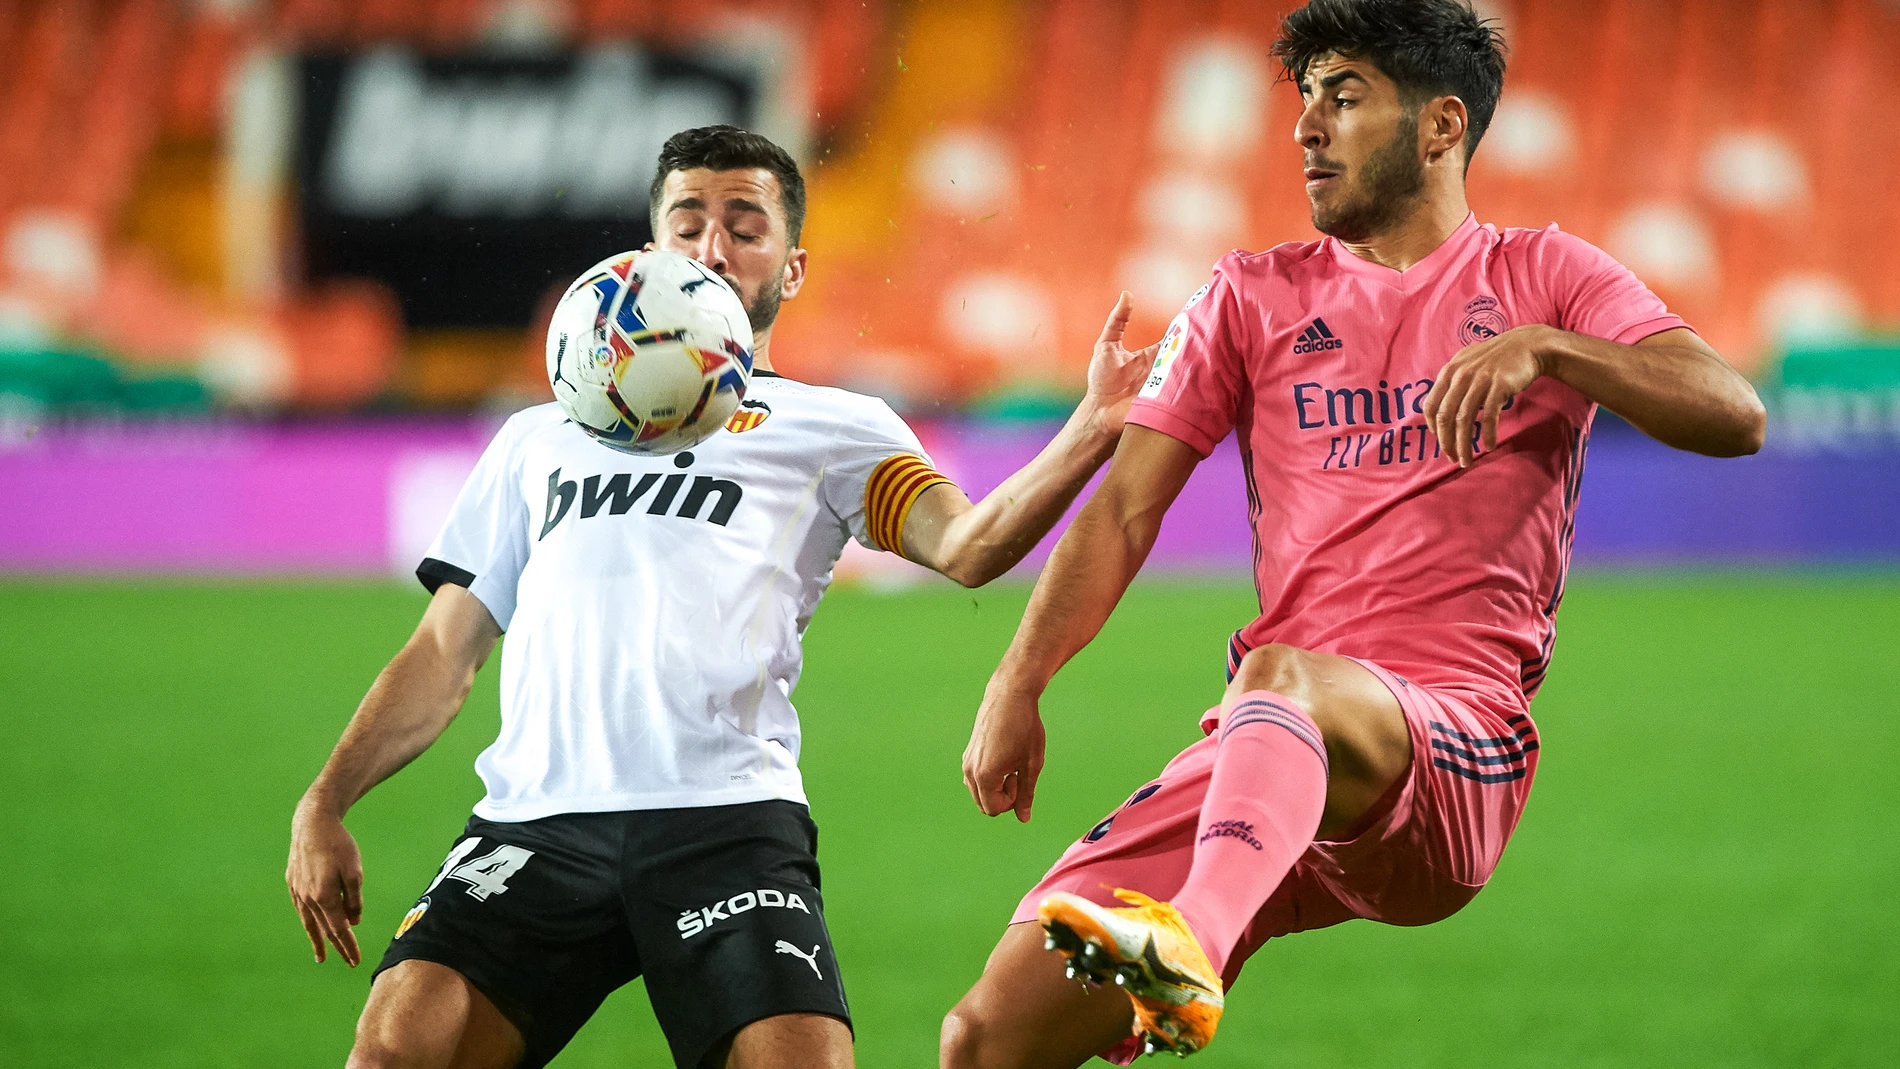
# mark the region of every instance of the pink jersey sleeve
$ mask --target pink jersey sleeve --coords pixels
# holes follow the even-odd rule
[[[1216,267],[1214,278],[1191,297],[1165,333],[1150,375],[1133,404],[1126,421],[1169,435],[1191,446],[1204,457],[1233,429],[1238,412],[1243,370],[1240,358],[1242,315],[1227,259]]]
[[[1688,326],[1625,266],[1587,241],[1551,226],[1535,236],[1531,266],[1553,304],[1561,329],[1622,344],[1633,344],[1654,333]]]

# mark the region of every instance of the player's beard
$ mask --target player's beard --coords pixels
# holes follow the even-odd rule
[[[776,319],[782,301],[783,275],[781,270],[763,281],[754,297],[745,303],[751,329],[755,335],[772,326]]]
[[[1402,119],[1393,137],[1373,151],[1361,167],[1351,189],[1334,205],[1326,209],[1316,202],[1312,205],[1312,219],[1315,229],[1343,241],[1362,241],[1392,228],[1413,210],[1425,187],[1424,165],[1418,154],[1416,118]],[[1326,167],[1325,160],[1316,160],[1313,166]]]

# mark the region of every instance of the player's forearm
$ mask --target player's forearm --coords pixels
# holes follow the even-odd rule
[[[1668,446],[1711,456],[1739,456],[1759,451],[1765,432],[1765,411],[1752,385],[1714,351],[1698,344],[1625,345],[1567,332],[1555,332],[1546,352],[1548,373]]]
[[[947,523],[940,553],[943,573],[966,586],[980,586],[1001,575],[1018,563],[1055,525],[1086,484],[1114,452],[1117,437],[1106,426],[1094,404],[1084,401],[1055,437],[1031,462],[1010,476],[981,500]]]
[[[338,818],[374,786],[395,773],[428,748],[456,716],[471,689],[477,665],[468,665],[421,637],[404,646],[376,678],[319,775],[306,792],[298,808]]]
[[[1040,694],[1059,669],[1096,636],[1142,565],[1156,538],[1165,504],[1151,513],[1124,513],[1115,496],[1098,492],[1085,506],[1057,544],[1034,589],[1018,631],[991,681],[991,687]]]

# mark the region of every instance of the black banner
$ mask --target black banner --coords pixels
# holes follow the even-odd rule
[[[686,56],[619,47],[553,57],[423,56],[393,49],[348,56],[309,56],[300,61],[300,129],[296,167],[306,277],[369,276],[393,286],[411,327],[518,326],[528,324],[541,297],[600,259],[650,240],[646,196],[658,151],[667,137],[681,129],[721,122],[750,125],[759,91],[756,72]]]

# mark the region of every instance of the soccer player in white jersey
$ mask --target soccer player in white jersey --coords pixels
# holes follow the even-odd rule
[[[553,1058],[611,991],[640,975],[681,1069],[851,1066],[849,1012],[823,917],[814,830],[798,770],[799,722],[789,697],[802,669],[801,637],[848,538],[907,557],[973,587],[1004,573],[1043,536],[1112,451],[1154,351],[1128,352],[1120,343],[1129,301],[1118,302],[1092,358],[1086,399],[1042,454],[976,505],[933,467],[910,429],[880,399],[778,377],[770,361],[772,322],[805,281],[804,185],[792,158],[766,139],[728,126],[679,133],[664,145],[651,195],[655,247],[691,256],[723,276],[746,303],[755,336],[755,372],[743,407],[726,429],[687,452],[643,459],[601,447],[547,403],[512,416],[484,453],[417,574],[434,595],[416,632],[378,677],[294,814],[287,882],[319,963],[331,943],[352,967],[359,962],[362,860],[342,817],[356,800],[430,746],[461,708],[476,672],[504,631],[501,735],[477,760],[487,792],[436,876],[401,923],[373,981],[348,1065],[476,1068],[542,1065]]]

